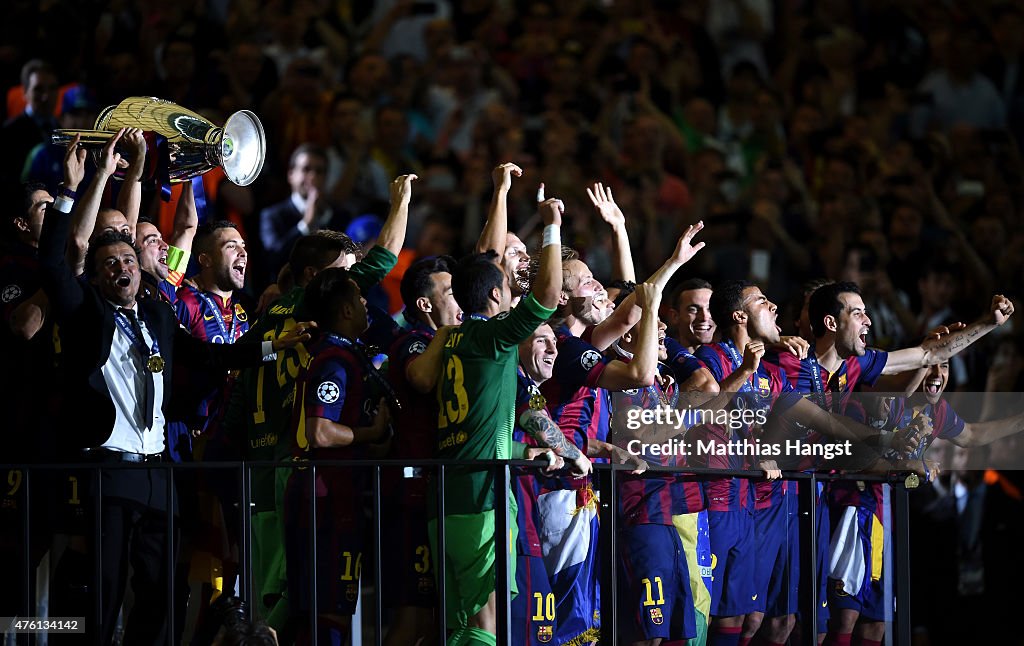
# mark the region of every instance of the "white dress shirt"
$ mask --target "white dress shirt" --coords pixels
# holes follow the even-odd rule
[[[131,340],[116,323],[109,356],[101,371],[115,407],[115,423],[111,434],[102,447],[117,451],[148,454],[160,453],[164,450],[165,420],[162,409],[164,386],[162,374],[153,374],[154,392],[154,415],[152,427],[146,427],[145,392],[150,373],[143,358],[133,346]],[[139,324],[143,332],[145,343],[152,349],[153,339],[145,322],[139,317]],[[134,303],[128,309],[139,311]]]

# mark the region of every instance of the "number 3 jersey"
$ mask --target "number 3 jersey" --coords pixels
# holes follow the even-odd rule
[[[450,333],[443,354],[443,372],[438,388],[438,456],[445,459],[490,460],[510,458],[517,389],[518,344],[529,336],[555,312],[543,306],[530,294],[512,311],[488,319],[479,315],[468,315],[462,324]],[[446,485],[447,492],[458,492],[458,496],[448,495],[446,514],[479,513],[493,508],[493,469],[471,470],[451,470]]]

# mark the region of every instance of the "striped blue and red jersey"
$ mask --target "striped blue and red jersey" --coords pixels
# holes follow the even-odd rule
[[[665,345],[667,353],[667,358],[666,363],[671,370],[677,383],[682,384],[686,382],[697,370],[703,367],[699,360],[695,355],[691,353],[678,341],[670,336],[666,336],[665,341]]]
[[[813,344],[806,358],[801,359],[790,353],[786,352],[768,356],[768,360],[782,367],[796,392],[811,395],[810,399],[823,408],[835,412],[842,412],[848,403],[850,395],[859,384],[873,385],[881,375],[887,361],[887,353],[881,350],[867,349],[864,356],[851,356],[845,359],[831,376],[817,360]],[[833,393],[841,393],[840,401],[833,401]]]
[[[432,393],[420,393],[413,389],[406,378],[406,368],[423,353],[436,334],[435,330],[422,323],[416,323],[411,329],[397,338],[388,351],[387,379],[391,384],[402,406],[401,411],[393,411],[393,424],[396,434],[391,443],[388,458],[395,459],[423,460],[433,458],[436,442],[438,409],[436,395]],[[405,483],[404,491],[412,495],[426,496],[426,479],[416,478]],[[394,477],[400,475],[393,469],[385,470],[384,484],[389,490],[396,485]]]
[[[699,511],[705,507],[703,488],[691,475],[648,472],[637,476],[624,471],[619,479],[618,513],[622,523],[627,526],[646,524],[673,525],[672,516]],[[678,385],[672,381],[666,390],[657,381],[652,386],[613,393],[613,401],[619,419],[623,419],[629,409],[654,410],[660,408],[678,408]],[[663,453],[650,450],[652,443],[646,442],[641,434],[635,437],[640,440],[641,456],[648,464],[669,467],[682,467],[686,465],[686,456],[680,452]],[[666,366],[659,364],[659,371],[664,374],[670,371]],[[679,429],[678,440],[684,435],[685,429]]]
[[[311,357],[309,366],[301,370],[296,382],[296,393],[292,417],[293,455],[297,458],[354,459],[362,456],[363,450],[360,445],[311,449],[305,432],[310,418],[318,417],[350,427],[364,427],[372,425],[378,404],[367,370],[367,358],[356,353],[363,352],[351,341],[333,334],[325,334],[307,347]]]
[[[756,372],[741,387],[729,407],[736,414],[739,407],[748,411],[747,416],[760,414],[766,419],[769,414],[782,414],[797,401],[797,397],[783,370],[777,365],[761,360]],[[767,507],[779,501],[784,492],[780,482],[760,482],[756,494],[746,478],[713,478],[705,482],[709,511],[734,511]],[[720,384],[742,365],[742,353],[730,338],[725,341],[702,345],[695,355]],[[752,443],[752,426],[736,423],[730,435],[723,426],[707,424],[695,428],[694,439],[732,444]],[[762,459],[754,452],[737,450],[725,456],[707,455],[707,466],[733,470],[751,469]]]
[[[542,384],[541,390],[547,400],[553,418],[566,435],[577,447],[586,453],[589,439],[607,440],[610,414],[608,396],[605,390],[597,387],[598,381],[605,368],[607,361],[597,349],[583,338],[575,337],[566,325],[562,325],[556,331],[558,354],[555,363],[552,377]]]
[[[297,377],[291,424],[293,443],[293,454],[296,459],[350,460],[365,458],[366,450],[363,444],[352,444],[338,447],[310,448],[306,429],[312,422],[312,418],[321,418],[353,428],[372,426],[379,400],[368,371],[373,369],[368,357],[351,340],[331,334],[325,334],[307,347],[312,357],[309,366],[302,369]],[[319,468],[319,475],[333,501],[332,508],[337,526],[357,527],[362,525],[360,493],[370,488],[369,470],[351,467],[323,467]]]
[[[234,302],[231,297],[224,299],[218,295],[202,291],[190,285],[183,285],[177,292],[177,301],[175,305],[178,320],[189,332],[194,337],[203,341],[213,343],[233,343],[250,328],[247,314],[240,304]]]

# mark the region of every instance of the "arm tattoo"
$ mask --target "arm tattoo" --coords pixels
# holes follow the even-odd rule
[[[569,441],[559,427],[546,415],[540,411],[528,410],[521,415],[520,423],[524,430],[540,444],[552,449],[555,453],[568,460],[578,459],[581,455],[579,449]]]

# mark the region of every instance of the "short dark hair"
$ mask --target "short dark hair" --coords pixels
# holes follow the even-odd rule
[[[344,233],[328,230],[321,230],[312,234],[300,237],[293,246],[288,262],[293,277],[300,277],[307,267],[312,267],[318,271],[322,270],[332,263],[342,254],[352,254],[358,256],[361,251],[360,246]]]
[[[133,238],[128,234],[120,231],[108,230],[102,233],[91,241],[86,254],[85,263],[85,274],[87,278],[91,278],[96,275],[95,260],[99,249],[119,243],[124,243],[131,247],[137,258],[141,253]]]
[[[702,289],[713,290],[712,284],[706,280],[699,278],[692,278],[682,281],[675,289],[670,302],[673,307],[677,307],[681,296],[684,292]]]
[[[505,278],[504,273],[496,263],[498,256],[493,250],[481,253],[471,254],[459,260],[453,273],[452,285],[454,298],[465,313],[478,313],[487,309],[491,293],[494,288],[501,289]]]
[[[860,289],[856,283],[844,281],[831,283],[821,286],[812,293],[808,305],[808,314],[812,331],[816,339],[822,337],[827,331],[824,325],[824,317],[828,315],[838,318],[842,311],[842,304],[839,299],[840,294],[846,293],[861,294]]]
[[[21,184],[21,191],[20,195],[21,201],[19,210],[13,214],[13,219],[26,217],[33,205],[32,194],[37,191],[48,191],[47,185],[39,182],[30,182]]]
[[[296,147],[289,158],[288,170],[291,171],[295,166],[300,155],[305,155],[312,157],[317,157],[322,160],[325,164],[329,161],[326,149],[318,144],[307,142]]]
[[[216,220],[207,222],[199,226],[194,239],[193,248],[197,256],[202,253],[208,253],[212,251],[211,247],[214,235],[220,230],[229,228],[236,230],[239,228],[232,222],[227,220]]]
[[[445,272],[453,274],[456,263],[452,256],[442,255],[418,260],[407,269],[402,278],[400,286],[400,293],[407,312],[411,314],[416,312],[416,300],[421,297],[428,296],[433,288],[432,275]]]
[[[306,287],[304,305],[310,317],[325,331],[334,320],[342,304],[351,303],[359,295],[358,290],[350,280],[351,276],[348,270],[341,268],[330,268],[319,272]]]
[[[729,280],[718,283],[713,289],[709,305],[712,318],[720,329],[728,328],[734,325],[732,314],[736,311],[743,310],[744,290],[757,286],[753,283],[745,280]]]

